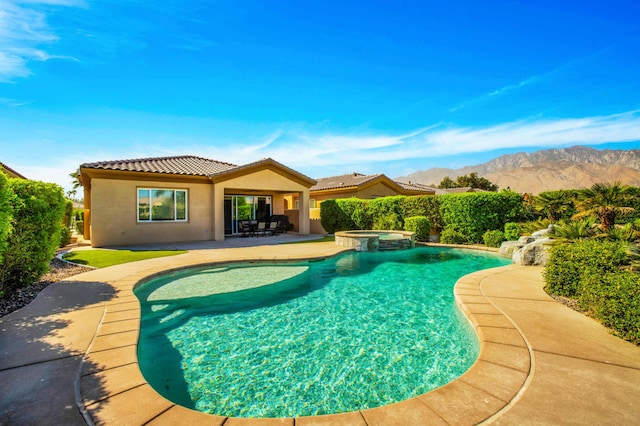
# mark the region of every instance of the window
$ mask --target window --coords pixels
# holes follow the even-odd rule
[[[143,188],[138,188],[138,222],[187,221],[187,190]]]
[[[310,204],[310,208],[317,208],[317,204],[315,199],[310,199],[309,204]]]

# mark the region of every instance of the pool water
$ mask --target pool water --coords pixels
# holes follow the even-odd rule
[[[488,254],[442,248],[418,247],[412,250],[389,252],[349,252],[327,260],[290,263],[252,263],[218,266],[178,272],[154,279],[138,287],[135,292],[143,305],[138,357],[141,369],[146,379],[158,392],[175,403],[207,413],[237,417],[293,417],[344,412],[375,407],[407,399],[448,383],[463,374],[476,360],[479,350],[477,337],[455,305],[452,288],[461,276],[482,269],[509,264],[507,260]]]

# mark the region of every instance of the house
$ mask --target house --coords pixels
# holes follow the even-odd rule
[[[328,199],[347,198],[373,199],[387,196],[402,195],[434,195],[436,190],[425,185],[408,182],[408,183],[395,181],[383,174],[374,174],[368,175],[357,173],[347,174],[317,179],[317,183],[310,189],[310,204],[312,218],[319,218],[319,209],[321,202]],[[293,203],[297,205],[298,200],[294,198]]]
[[[0,171],[2,171],[6,174],[11,178],[27,179],[27,178],[13,169],[1,162],[0,163]]]
[[[79,170],[79,178],[84,188],[85,216],[84,238],[91,240],[92,247],[187,241],[221,240],[239,233],[238,222],[245,219],[264,220],[274,214],[285,214],[300,234],[309,234],[309,191],[316,181],[270,158],[240,166],[195,156],[174,156],[88,163],[82,164]],[[284,197],[297,197],[301,209],[289,209]]]

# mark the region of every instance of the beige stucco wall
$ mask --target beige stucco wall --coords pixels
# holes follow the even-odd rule
[[[381,197],[398,195],[397,191],[382,183],[377,183],[377,184],[370,186],[358,191],[357,197],[363,199],[371,199]]]
[[[194,183],[174,183],[157,181],[136,181],[92,178],[91,183],[91,237],[92,245],[97,247],[151,243],[207,240],[212,239],[211,219],[212,215],[211,189],[213,185]],[[185,189],[188,191],[188,222],[142,223],[137,223],[137,191],[139,187],[150,188]]]

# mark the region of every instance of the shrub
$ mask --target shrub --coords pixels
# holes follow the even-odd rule
[[[502,231],[498,230],[492,230],[484,233],[483,238],[484,244],[489,247],[500,247],[501,243],[505,240],[505,235]]]
[[[371,229],[371,225],[372,221],[371,216],[368,210],[368,200],[359,199],[360,198],[355,198],[340,199],[336,200],[339,207],[343,212],[351,221],[344,224],[348,223],[349,229]]]
[[[513,222],[509,222],[505,224],[504,229],[504,236],[505,240],[510,241],[518,240],[520,236],[520,227],[517,223]]]
[[[523,196],[511,191],[504,191],[497,193],[490,192],[476,193],[450,194],[441,196],[440,208],[445,228],[454,229],[464,237],[465,242],[472,243],[481,242],[483,234],[488,230],[503,229],[507,222],[522,220],[524,216]]]
[[[463,234],[458,231],[454,229],[444,229],[441,233],[440,242],[444,244],[463,244],[466,242],[466,238]]]
[[[354,228],[353,222],[342,209],[341,209],[336,200],[325,200],[320,205],[320,218],[322,227],[329,233],[332,234],[338,231],[346,230],[350,230]]]
[[[38,280],[42,274],[47,271],[51,260],[60,243],[60,235],[64,212],[64,202],[63,189],[56,185],[42,182],[18,179],[9,179],[10,187],[16,195],[13,199],[13,231],[9,238],[0,269],[0,294],[9,294],[19,288],[27,286]]]
[[[64,247],[68,245],[70,243],[71,239],[71,230],[65,225],[61,225],[60,242],[59,247]]]
[[[405,219],[404,229],[408,231],[414,232],[414,236],[415,240],[420,241],[428,241],[430,232],[430,224],[428,218],[424,216],[413,216]]]
[[[433,196],[421,195],[419,196],[408,196],[403,199],[401,206],[402,215],[406,218],[416,216],[423,216],[427,217],[432,230],[439,233],[444,227],[444,226],[440,212],[440,196]]]
[[[13,193],[9,186],[9,179],[0,169],[0,265],[2,262],[3,256],[8,244],[8,239],[13,227],[12,225],[13,213],[12,201]]]
[[[640,344],[640,275],[627,271],[615,271],[604,273],[591,271],[582,280],[582,290],[578,300],[580,307],[606,326],[612,328],[617,335],[636,344]]]
[[[389,197],[385,197],[369,200],[368,205],[369,212],[372,220],[373,229],[390,230],[403,230],[403,219],[401,206],[405,196],[389,196]]]
[[[544,274],[546,289],[550,294],[568,297],[577,297],[582,288],[583,277],[591,273],[602,274],[619,270],[620,266],[627,264],[629,260],[625,244],[617,242],[586,240],[567,244],[558,245],[552,248]]]

